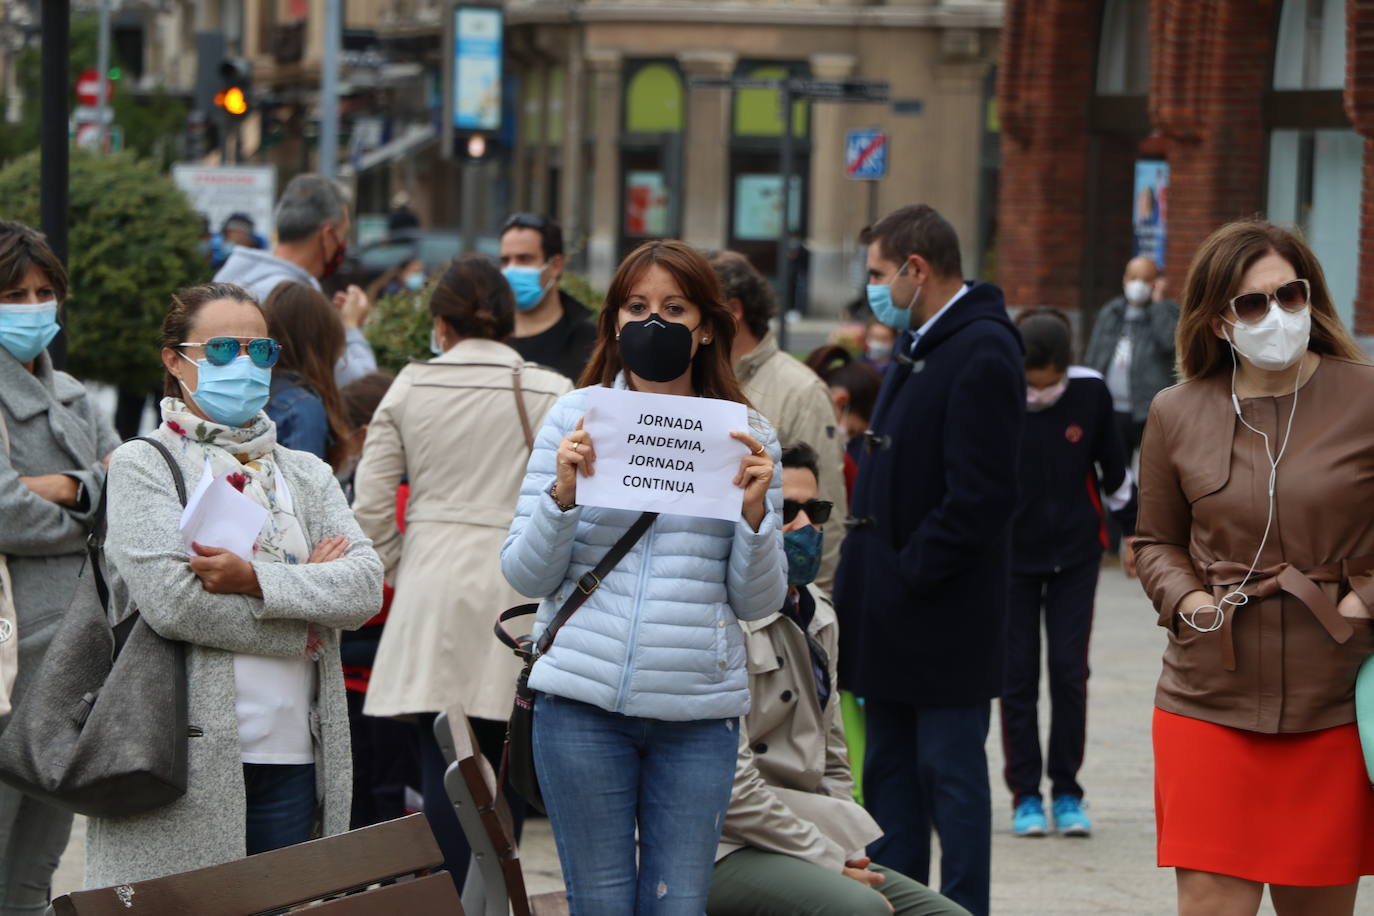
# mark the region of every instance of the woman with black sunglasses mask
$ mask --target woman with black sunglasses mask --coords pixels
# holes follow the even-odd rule
[[[182,509],[164,460],[149,443],[133,441],[116,450],[109,473],[106,560],[110,570],[112,615],[120,621],[136,607],[153,630],[166,639],[186,642],[190,723],[188,792],[174,803],[135,817],[89,821],[87,852],[88,887],[130,882],[225,862],[348,829],[351,792],[348,725],[339,654],[338,628],[356,628],[378,612],[383,566],[357,525],[329,466],[311,454],[278,446],[275,425],[264,412],[278,350],[260,306],[244,289],[228,284],[211,284],[178,292],[164,324],[162,359],[167,374],[161,426],[151,435],[171,452],[191,494],[208,474],[225,481],[264,512],[247,558],[208,543],[183,544]]]

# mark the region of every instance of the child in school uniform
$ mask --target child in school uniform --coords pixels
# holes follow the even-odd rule
[[[1135,488],[1125,449],[1113,418],[1113,399],[1100,373],[1071,364],[1071,333],[1068,319],[1056,310],[1040,309],[1022,313],[1016,321],[1024,340],[1028,411],[1020,448],[1020,504],[1013,521],[1012,574],[1005,645],[1004,687],[1001,702],[1006,781],[1014,799],[1013,833],[1018,836],[1043,836],[1050,830],[1040,791],[1042,773],[1049,777],[1054,827],[1063,836],[1088,836],[1092,825],[1083,808],[1083,790],[1077,779],[1085,748],[1089,641],[1098,576],[1105,544],[1104,511],[1111,511],[1128,535],[1134,534]],[[1042,618],[1046,637],[1051,707],[1048,759],[1042,757],[1037,713],[1041,651]]]

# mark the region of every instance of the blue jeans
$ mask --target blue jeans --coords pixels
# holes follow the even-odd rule
[[[977,916],[986,916],[990,907],[991,805],[985,746],[990,716],[990,702],[966,707],[924,707],[866,698],[866,748],[864,766],[865,805],[885,834],[867,848],[873,860],[928,885],[932,824],[941,842],[940,892]]]
[[[243,763],[247,806],[246,853],[251,855],[309,841],[314,831],[316,804],[315,764],[284,765]]]
[[[534,713],[534,753],[540,784],[556,841],[573,916],[702,916],[713,875],[715,853],[732,789],[738,746],[737,719],[673,722],[625,716],[565,698],[538,693]],[[639,829],[639,856],[636,868],[635,828]]]

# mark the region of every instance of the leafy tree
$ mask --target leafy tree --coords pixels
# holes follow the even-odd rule
[[[211,271],[197,248],[202,220],[179,189],[151,162],[138,160],[131,152],[102,157],[74,150],[70,167],[69,269],[72,287],[65,314],[69,339],[68,370],[79,377],[110,383],[131,391],[152,391],[161,376],[160,331],[173,290],[207,280]],[[34,152],[0,170],[0,196],[6,216],[37,227],[39,212],[39,156]]]
[[[160,88],[144,98],[135,96],[128,84],[122,83],[110,103],[115,124],[123,129],[126,148],[136,151],[140,156],[155,159],[165,169],[176,159],[188,109],[186,103],[171,96]],[[24,97],[20,124],[0,127],[0,166],[38,148],[41,99],[40,49],[33,47],[21,54],[16,64],[16,80]],[[98,18],[95,14],[73,15],[71,26],[68,81],[72,94],[68,102],[75,106],[75,84],[82,72],[95,66],[97,60]],[[117,48],[111,45],[111,65],[129,70],[127,62],[120,60]]]

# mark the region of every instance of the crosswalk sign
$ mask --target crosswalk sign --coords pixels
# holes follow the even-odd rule
[[[849,130],[846,135],[845,156],[846,177],[859,180],[876,180],[885,178],[887,171],[888,134],[880,129]]]

